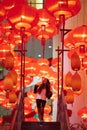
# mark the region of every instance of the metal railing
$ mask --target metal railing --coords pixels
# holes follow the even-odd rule
[[[13,117],[12,120],[10,127],[10,129],[8,130],[20,130],[21,129],[21,125],[23,120],[23,102],[22,97],[20,92],[18,98],[17,108],[16,109]]]

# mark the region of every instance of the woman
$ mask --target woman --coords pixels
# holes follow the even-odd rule
[[[45,106],[47,97],[48,99],[52,96],[52,92],[50,90],[50,83],[48,79],[44,78],[42,80],[42,84],[38,86],[39,85],[35,85],[35,89],[34,93],[38,92],[36,93],[38,93],[36,98],[36,102],[37,106],[38,114],[40,121],[43,121],[44,111]]]

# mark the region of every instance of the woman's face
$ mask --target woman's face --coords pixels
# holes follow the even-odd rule
[[[47,83],[47,79],[45,78],[43,78],[42,81],[43,83]]]

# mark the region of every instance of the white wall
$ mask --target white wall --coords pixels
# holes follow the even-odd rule
[[[80,75],[81,75],[82,81],[83,93],[79,96],[75,96],[74,103],[70,105],[67,105],[69,106],[67,107],[72,109],[72,115],[70,119],[71,124],[72,123],[75,123],[80,122],[81,119],[78,117],[77,113],[78,109],[82,108],[86,106],[87,108],[87,84],[86,79],[87,81],[87,76],[85,72],[86,71],[81,71],[83,70],[79,71]],[[67,20],[66,20],[65,24],[65,28],[68,29],[73,29],[79,26],[83,25],[87,25],[87,9],[86,11],[87,5],[87,0],[81,0],[81,6],[82,4],[80,12],[75,16]],[[70,65],[70,61],[67,56],[67,54],[65,51],[64,56],[64,76],[68,71],[72,71]],[[57,49],[58,45],[60,42],[60,35],[57,36],[56,35],[53,39],[53,58],[56,57],[57,57],[57,52],[54,50]]]

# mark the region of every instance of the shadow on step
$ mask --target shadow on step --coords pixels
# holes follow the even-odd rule
[[[59,122],[23,122],[21,128],[21,130],[36,130],[34,129],[39,130],[61,130],[61,126]]]

